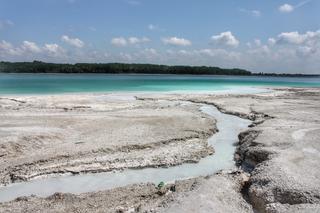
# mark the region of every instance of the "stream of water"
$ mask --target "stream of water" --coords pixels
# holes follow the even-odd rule
[[[204,105],[200,108],[204,112],[215,118],[217,121],[218,132],[209,138],[208,143],[213,146],[215,150],[214,154],[205,158],[201,159],[199,163],[182,164],[182,165],[166,168],[127,169],[123,171],[92,174],[87,174],[64,176],[35,179],[27,182],[15,183],[0,188],[0,202],[9,201],[21,196],[37,195],[43,197],[48,196],[56,192],[72,193],[77,194],[86,192],[90,192],[114,188],[136,183],[144,183],[148,182],[157,183],[161,181],[168,182],[172,182],[176,180],[193,177],[209,175],[221,170],[231,169],[235,167],[233,157],[235,150],[234,144],[238,141],[238,135],[241,131],[245,130],[251,121],[239,117],[222,113],[213,106]]]

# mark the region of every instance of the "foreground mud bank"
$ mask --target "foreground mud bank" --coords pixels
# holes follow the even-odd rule
[[[216,96],[198,97],[187,97],[193,101],[211,103],[217,106],[227,113],[236,114],[250,118],[254,121],[250,129],[240,134],[238,147],[235,158],[241,169],[251,174],[249,181],[245,184],[242,190],[242,194],[257,212],[320,212],[320,184],[319,180],[320,170],[320,99],[320,89],[281,89],[271,94],[257,95],[214,97]]]
[[[69,174],[90,173],[119,170],[127,168],[166,167],[189,162],[196,163],[202,158],[214,153],[214,148],[208,145],[207,140],[216,130],[215,121],[206,114],[199,111],[199,106],[186,104],[181,102],[155,101],[137,101],[133,98],[116,98],[111,95],[90,95],[86,96],[80,95],[58,95],[56,96],[22,97],[0,98],[0,110],[1,120],[0,135],[1,139],[0,148],[0,158],[2,162],[0,166],[0,181],[1,185],[54,175]]]
[[[240,193],[242,184],[246,177],[233,172],[232,174],[219,174],[212,176],[195,178],[181,181],[177,181],[173,184],[167,184],[161,188],[153,184],[138,184],[109,190],[90,193],[86,193],[78,195],[57,193],[46,198],[32,197],[22,197],[10,202],[0,204],[1,211],[8,212],[89,212],[182,212],[211,212],[213,208],[220,212],[252,212],[251,206],[245,202]],[[227,206],[228,211],[225,211]],[[225,197],[225,199],[220,198]]]
[[[48,97],[42,102],[38,99],[14,97],[0,99],[2,114],[8,119],[0,128],[17,127],[10,123],[16,112],[28,114],[22,124],[26,123],[32,111],[34,116],[56,110],[69,116],[62,118],[77,118],[85,112],[85,119],[90,120],[87,116],[104,110],[106,114],[101,114],[93,119],[118,118],[122,120],[129,116],[132,138],[132,143],[128,145],[131,135],[122,138],[123,132],[114,132],[114,139],[120,139],[103,149],[115,154],[123,153],[123,158],[130,156],[131,150],[140,150],[136,157],[142,154],[147,156],[153,148],[158,149],[171,143],[170,148],[158,154],[159,161],[155,161],[157,166],[174,164],[158,163],[169,160],[172,153],[178,160],[173,162],[183,163],[193,158],[191,153],[196,153],[197,159],[212,153],[212,148],[207,145],[206,140],[215,130],[213,121],[198,110],[198,104],[203,103],[215,105],[224,112],[253,120],[247,131],[240,133],[235,158],[240,170],[231,172],[225,171],[212,176],[195,178],[166,185],[160,188],[152,184],[133,185],[116,189],[77,195],[67,194],[56,194],[47,198],[27,197],[0,204],[0,211],[19,212],[123,212],[254,212],[320,212],[320,183],[318,178],[320,174],[320,133],[320,89],[282,89],[268,94],[244,95],[153,95],[139,95],[136,100],[108,100],[109,104],[105,104],[105,96],[96,97],[90,101],[91,106],[82,99],[69,97],[58,100],[54,97]],[[2,159],[5,163],[1,165],[2,183],[16,181],[13,174],[17,174],[17,181],[33,178],[28,169],[33,162],[36,171],[59,171],[56,163],[51,164],[41,160],[45,156],[55,159],[60,150],[67,150],[66,162],[73,162],[69,156],[76,156],[79,167],[86,168],[84,158],[89,156],[100,156],[97,150],[106,145],[93,135],[90,139],[97,143],[93,146],[80,142],[78,138],[70,140],[74,143],[62,146],[70,149],[52,149],[53,140],[45,143],[44,138],[38,147],[34,141],[24,146],[25,141],[11,143],[18,136],[6,135],[6,143],[2,143]],[[157,124],[156,128],[141,132],[141,126],[132,128],[141,122]],[[96,131],[103,125],[112,123],[111,127],[116,124],[116,119],[101,123],[97,122]],[[72,126],[72,129],[81,132],[92,126],[94,122],[83,128]],[[48,151],[46,155],[41,155],[43,144]],[[54,144],[62,145],[67,141],[63,138]],[[181,157],[181,149],[186,149],[187,157]],[[97,166],[112,165],[112,160],[103,163]],[[68,172],[65,163],[60,167],[63,172]],[[30,158],[30,146],[36,154]],[[145,119],[146,114],[152,116],[152,121]],[[195,104],[189,105],[183,102],[187,100]],[[1,134],[12,132],[1,129]],[[84,146],[75,150],[75,144]],[[182,146],[175,152],[173,147],[178,146]],[[147,146],[145,153],[140,146]],[[195,140],[190,146],[187,140]],[[18,144],[17,149],[13,146],[8,144]],[[87,148],[94,150],[91,155]],[[129,165],[126,160],[122,165]],[[134,142],[139,140],[139,146]],[[71,166],[71,172],[76,168]],[[137,165],[144,165],[141,161]],[[189,152],[186,147],[191,147]],[[57,123],[62,124],[60,119]],[[92,114],[87,112],[93,110]],[[45,166],[41,166],[42,161]]]

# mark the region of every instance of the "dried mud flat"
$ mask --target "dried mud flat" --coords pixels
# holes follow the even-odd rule
[[[60,173],[79,173],[108,171],[126,168],[135,168],[169,166],[190,162],[196,162],[203,157],[213,154],[213,148],[207,145],[207,138],[216,131],[215,122],[205,114],[199,111],[199,103],[213,104],[223,112],[251,119],[253,123],[245,132],[240,133],[235,158],[239,167],[238,171],[226,171],[207,177],[200,177],[168,184],[159,189],[154,184],[140,184],[109,190],[75,195],[58,193],[47,198],[29,197],[19,198],[13,201],[0,204],[0,212],[181,212],[320,212],[320,113],[320,89],[279,89],[269,94],[243,95],[221,95],[143,94],[137,95],[137,99],[116,98],[111,95],[68,95],[25,97],[0,97],[0,156],[1,164],[0,183],[5,184]],[[189,101],[194,104],[187,104],[183,101]]]
[[[0,98],[0,115],[1,119],[0,134],[1,139],[0,148],[0,157],[2,162],[0,168],[0,183],[5,184],[38,178],[56,174],[96,172],[119,170],[126,168],[166,167],[189,162],[197,162],[203,157],[213,154],[213,147],[207,145],[207,138],[216,131],[215,121],[207,115],[199,111],[199,106],[186,104],[182,102],[126,100],[119,100],[112,97],[101,95],[60,95],[50,96],[7,98]]]

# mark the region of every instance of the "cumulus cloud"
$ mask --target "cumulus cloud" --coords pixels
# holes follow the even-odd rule
[[[297,32],[284,32],[278,35],[278,43],[284,43],[299,44],[303,43],[305,41],[306,37],[305,35],[301,35]]]
[[[268,40],[268,44],[271,46],[275,45],[276,41],[277,40],[273,38],[269,38]]]
[[[296,51],[296,54],[301,57],[309,57],[316,53],[318,51],[316,47],[304,46],[300,46],[302,47],[298,47]]]
[[[70,45],[75,47],[82,48],[84,46],[84,42],[78,38],[70,38],[69,36],[65,35],[64,34],[61,38],[62,41]]]
[[[232,51],[228,51],[224,49],[199,49],[201,50],[196,50],[195,53],[208,56],[213,57],[221,58],[225,60],[234,59],[240,59],[238,58],[240,54]]]
[[[215,35],[211,37],[212,42],[215,44],[223,46],[227,46],[232,47],[234,48],[238,46],[240,42],[239,42],[233,34],[229,31],[225,32],[223,32],[218,35]]]
[[[175,50],[169,49],[158,58],[165,58],[161,60],[167,62],[165,63],[176,64],[199,65],[201,66],[204,65],[211,66],[230,67],[234,66],[239,63],[240,63],[241,55],[240,53],[223,49],[214,49],[206,48],[202,49],[187,50],[185,49]]]
[[[255,39],[254,42],[256,46],[261,46],[261,44],[262,44],[260,39]]]
[[[144,53],[150,54],[153,55],[157,55],[158,54],[157,50],[156,50],[153,48],[146,48],[145,50],[144,48]]]
[[[122,47],[127,45],[127,40],[125,38],[121,37],[117,37],[115,38],[114,38],[111,40],[111,44],[115,46]]]
[[[3,58],[4,57],[8,55],[14,56],[19,55],[22,53],[21,49],[17,48],[14,47],[11,43],[4,40],[3,39],[0,43],[0,54]]]
[[[315,45],[319,43],[320,43],[320,30],[316,31],[309,31],[303,34],[300,34],[300,33],[296,31],[290,32],[284,32],[278,35],[276,42],[278,44],[293,44],[297,45],[304,44],[311,46],[311,45]]]
[[[36,42],[27,41],[23,41],[21,45],[15,46],[10,43],[6,41],[2,40],[0,43],[0,54],[3,58],[7,58],[14,57],[13,59],[20,59],[25,60],[29,59],[33,60],[40,57],[46,58],[46,56],[59,57],[63,56],[66,52],[64,49],[57,44],[45,44],[44,46],[40,46],[35,43]]]
[[[34,53],[38,53],[42,52],[42,50],[36,43],[28,41],[23,41],[22,48],[24,51]]]
[[[14,46],[10,43],[6,41],[2,40],[0,43],[0,54],[5,57],[6,56],[18,56],[30,54],[32,55],[34,54],[38,54],[42,52],[42,48],[37,45],[36,43],[28,41],[23,41],[22,45],[21,45],[17,47]]]
[[[280,6],[279,6],[278,10],[283,13],[290,13],[294,11],[294,10],[299,8],[312,1],[310,0],[306,0],[304,1],[303,1],[294,6],[290,4],[287,4],[287,3]]]
[[[249,53],[253,55],[256,54],[262,55],[266,55],[270,53],[271,50],[270,49],[267,45],[261,45],[259,46],[258,46],[254,48],[247,51]]]
[[[65,52],[65,50],[57,44],[53,43],[54,44],[45,44],[44,46],[44,50],[48,52],[50,55],[57,56],[61,54],[64,54]]]
[[[146,37],[140,37],[142,38],[134,37],[125,38],[123,37],[116,37],[111,40],[111,44],[115,46],[122,47],[126,46],[130,44],[131,45],[136,45],[144,43],[150,42],[150,39]]]
[[[128,43],[132,44],[136,44],[145,43],[150,41],[150,39],[146,37],[139,38],[135,37],[129,37],[128,39]]]
[[[293,11],[294,10],[294,6],[293,6],[289,4],[284,4],[282,5],[278,8],[280,12],[285,13],[289,13]]]
[[[28,60],[40,60],[52,62],[67,62],[71,63],[78,62],[106,62],[106,60],[112,62],[119,62],[171,64],[201,65],[227,67],[237,67],[247,69],[256,72],[272,72],[305,73],[319,73],[320,61],[320,30],[316,31],[298,32],[283,32],[273,36],[265,41],[258,38],[251,40],[246,47],[236,49],[220,47],[220,46],[208,48],[194,49],[186,45],[185,39],[179,38],[173,39],[167,38],[168,49],[144,48],[137,48],[131,49],[127,48],[121,49],[121,52],[107,54],[102,50],[80,49],[76,51],[69,51],[64,49],[56,43],[46,43],[42,45],[32,41],[24,41],[17,45],[14,45],[9,42],[4,40],[0,41],[0,56],[1,60],[27,61]],[[239,41],[229,32],[213,36],[213,42],[228,47],[234,47],[239,45]],[[119,37],[116,43],[123,42],[125,46],[138,45],[149,40],[142,37],[129,37],[127,38]]]
[[[172,37],[168,38],[164,38],[163,37],[162,42],[167,45],[180,46],[190,46],[192,44],[191,41],[184,38]]]

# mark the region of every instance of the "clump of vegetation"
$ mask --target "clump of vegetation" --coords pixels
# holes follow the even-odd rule
[[[161,181],[158,185],[157,187],[160,189],[163,187],[165,186],[163,185],[165,185],[163,181]]]

